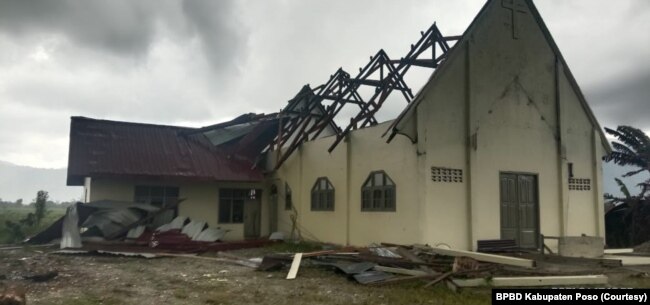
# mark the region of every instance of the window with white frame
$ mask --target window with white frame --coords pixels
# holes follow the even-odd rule
[[[383,171],[372,171],[362,186],[362,200],[361,211],[396,211],[396,186],[392,179]]]
[[[334,211],[334,198],[335,192],[334,188],[330,182],[326,177],[321,177],[317,179],[317,180],[312,189],[311,196],[311,211]]]

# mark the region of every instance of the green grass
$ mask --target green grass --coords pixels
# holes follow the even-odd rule
[[[26,207],[0,207],[0,244],[4,244],[11,243],[12,239],[13,239],[10,232],[6,227],[6,221],[11,220],[9,221],[17,222],[22,219],[28,214],[34,212],[34,208],[25,206]],[[51,225],[55,221],[65,214],[65,208],[49,208],[45,217],[40,224],[26,229],[25,232],[26,236],[31,236],[41,231]]]
[[[302,241],[297,243],[292,241],[284,241],[286,242],[274,243],[267,248],[273,252],[280,253],[288,253],[311,252],[316,251],[323,250],[323,245],[318,243],[308,242]]]

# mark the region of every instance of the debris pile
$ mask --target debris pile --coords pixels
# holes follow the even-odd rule
[[[373,245],[364,248],[346,247],[340,249],[303,253],[289,254],[277,253],[264,256],[257,270],[263,271],[278,270],[286,266],[290,266],[287,279],[297,279],[300,266],[310,265],[331,269],[363,285],[380,285],[416,281],[422,282],[424,287],[430,287],[442,283],[454,291],[460,288],[484,286],[505,287],[562,286],[607,285],[609,279],[605,274],[623,266],[624,260],[609,257],[599,258],[584,258],[564,257],[553,254],[542,254],[534,252],[516,251],[507,243],[488,243],[485,248],[492,250],[501,250],[499,254],[468,251],[422,245],[401,245],[389,244]]]
[[[138,256],[149,258],[156,257],[150,253],[158,252],[193,253],[222,251],[265,246],[273,241],[267,239],[221,242],[229,230],[209,227],[206,222],[191,219],[184,216],[178,216],[172,219],[167,218],[162,225],[156,226],[155,223],[161,223],[169,210],[177,207],[183,199],[162,208],[140,203],[105,200],[86,203],[78,203],[70,207],[66,214],[49,227],[25,242],[32,244],[60,243],[61,254],[80,254],[85,253],[113,255]]]

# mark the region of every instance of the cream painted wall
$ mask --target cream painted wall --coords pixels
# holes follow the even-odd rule
[[[377,243],[384,242],[409,244],[422,242],[422,231],[425,223],[421,221],[423,206],[419,195],[418,182],[421,176],[418,170],[416,147],[405,137],[396,138],[388,145],[381,136],[392,121],[389,121],[370,128],[361,129],[351,133],[348,138],[349,158],[349,182],[350,192],[348,201],[350,205],[350,244],[363,245],[373,242]],[[375,212],[361,211],[361,194],[362,186],[371,172],[382,170],[396,183],[396,212]],[[345,147],[336,147],[342,151]]]
[[[417,183],[411,183],[417,180],[418,173],[416,147],[408,139],[402,138],[394,140],[390,145],[381,136],[391,122],[386,122],[375,126],[355,131],[330,154],[326,151],[333,141],[334,137],[325,137],[305,143],[276,171],[273,182],[279,186],[283,186],[285,182],[291,186],[293,193],[293,200],[297,210],[300,227],[304,238],[341,244],[366,245],[373,242],[415,243],[421,241],[422,222],[412,220],[421,217],[421,202]],[[371,172],[383,169],[396,184],[396,212],[361,212],[361,186]],[[335,188],[335,211],[311,211],[311,190],[318,177],[327,177]],[[284,187],[280,187],[279,212],[280,231],[289,233],[291,228],[289,216],[292,212],[284,210]]]
[[[431,176],[431,166],[459,169],[463,170],[464,176],[467,177],[466,138],[465,110],[465,50],[459,50],[463,52],[454,61],[439,77],[438,81],[423,92],[425,96],[423,102],[419,104],[416,112],[418,125],[418,138],[424,152],[421,156],[424,175],[419,177],[423,185],[424,200],[423,205],[423,242],[434,245],[443,244],[456,248],[467,249],[470,226],[467,201],[467,179],[460,183],[433,182]]]
[[[238,188],[249,189],[253,188],[262,190],[261,215],[260,223],[261,237],[269,234],[268,229],[269,223],[268,214],[269,202],[266,194],[269,190],[267,185],[260,183],[206,182],[163,182],[140,180],[94,178],[91,180],[90,195],[90,201],[106,199],[121,201],[134,201],[135,185],[156,185],[175,186],[179,187],[179,196],[186,199],[179,206],[179,215],[186,216],[194,220],[207,222],[209,226],[231,230],[224,238],[226,240],[240,240],[244,239],[244,224],[227,224],[218,222],[218,196],[220,188]]]
[[[600,214],[598,210],[594,208],[594,194],[598,190],[597,185],[602,176],[594,176],[593,130],[587,116],[581,106],[564,73],[560,79],[560,98],[563,102],[561,111],[566,113],[566,119],[563,123],[564,148],[566,161],[573,163],[573,169],[574,177],[591,179],[591,191],[578,191],[572,190],[568,192],[567,212],[568,216],[567,235],[600,235],[596,218]],[[602,204],[599,210],[604,210]],[[599,194],[600,199],[603,194]]]

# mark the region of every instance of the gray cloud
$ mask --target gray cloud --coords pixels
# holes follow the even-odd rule
[[[646,70],[642,73],[637,75],[630,75],[624,79],[613,79],[609,82],[593,88],[584,89],[588,98],[596,115],[601,121],[601,125],[611,128],[614,128],[619,125],[629,125],[646,131],[650,131],[650,71]]]
[[[17,38],[27,35],[46,35],[59,34],[69,39],[74,44],[88,47],[96,50],[112,52],[119,56],[134,57],[146,56],[155,40],[162,37],[167,37],[175,32],[175,39],[182,40],[196,35],[203,45],[203,54],[214,67],[221,70],[240,60],[245,50],[246,33],[240,21],[235,2],[230,0],[220,1],[186,0],[181,3],[167,0],[109,0],[35,0],[31,1],[17,0],[0,0],[0,30]]]
[[[118,0],[106,1],[36,0],[32,1],[16,0],[0,0],[0,28],[5,31],[17,35],[47,33],[55,32],[66,36],[74,42],[118,53],[122,55],[139,55],[146,53],[154,35],[154,22],[159,11],[151,1],[140,1]]]
[[[234,4],[230,1],[188,0],[184,0],[182,4],[182,8],[188,22],[201,39],[202,44],[205,55],[210,63],[215,69],[220,70],[231,67],[237,67],[243,60],[248,50],[245,48],[246,32],[243,25],[236,17],[238,13]]]

